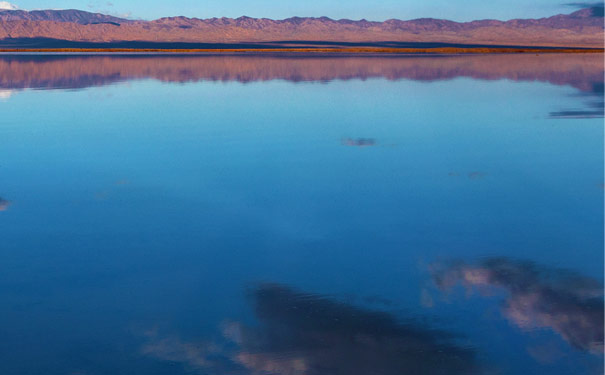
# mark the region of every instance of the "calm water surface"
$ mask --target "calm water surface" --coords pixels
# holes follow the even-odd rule
[[[0,65],[0,373],[53,375],[152,374],[364,375],[425,374],[603,374],[603,55],[399,57],[187,56],[73,56],[4,55]]]

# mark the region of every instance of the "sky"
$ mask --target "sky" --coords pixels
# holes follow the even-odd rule
[[[564,0],[490,0],[462,0],[458,1],[446,0],[287,0],[279,2],[271,0],[111,0],[16,0],[10,2],[0,1],[0,8],[16,7],[24,10],[43,9],[78,9],[137,19],[153,19],[169,16],[182,16],[203,18],[220,17],[238,17],[244,15],[252,17],[265,17],[275,19],[280,19],[296,16],[325,16],[336,19],[345,18],[381,21],[392,18],[407,19],[427,17],[440,18],[461,21],[490,18],[505,20],[515,18],[538,18],[563,13],[570,13],[584,4],[576,3],[569,4]]]

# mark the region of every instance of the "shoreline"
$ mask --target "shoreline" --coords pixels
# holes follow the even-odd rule
[[[535,48],[531,47],[525,48],[510,48],[504,47],[500,48],[470,47],[466,48],[454,47],[419,48],[394,48],[372,47],[353,47],[351,48],[241,48],[175,49],[153,48],[0,48],[0,53],[73,53],[157,53],[188,54],[197,53],[201,54],[210,53],[237,53],[241,54],[254,53],[297,53],[320,54],[330,53],[377,54],[439,54],[443,55],[450,54],[517,54],[530,53],[534,54],[591,53],[605,53],[605,48]]]

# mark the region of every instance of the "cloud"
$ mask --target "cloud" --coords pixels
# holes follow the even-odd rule
[[[91,9],[98,9],[104,7],[113,7],[114,5],[112,2],[108,1],[102,1],[96,0],[98,1],[89,1],[87,5],[88,8]]]
[[[581,9],[596,7],[604,7],[605,5],[601,2],[570,2],[572,3],[567,3],[563,4],[563,5],[576,8]]]
[[[5,1],[0,1],[0,10],[18,10],[19,8],[19,7],[15,5]]]
[[[99,0],[95,1],[89,1],[86,6],[90,12],[103,14],[119,18],[128,19],[132,17],[132,12],[117,12],[115,9],[114,3],[110,1],[104,1]]]
[[[532,263],[501,258],[491,258],[476,264],[459,263],[445,266],[433,265],[432,274],[435,284],[442,290],[447,290],[460,283],[469,289],[487,290],[491,288],[504,289],[508,295],[502,308],[503,316],[522,330],[531,330],[537,328],[547,328],[557,333],[573,347],[595,354],[603,354],[604,328],[603,287],[597,280],[562,270],[550,269]]]
[[[605,8],[604,10],[605,5],[601,2],[571,2],[573,3],[568,3],[562,4],[569,7],[572,7],[578,9],[591,9],[593,18],[594,17],[603,17],[605,14]]]

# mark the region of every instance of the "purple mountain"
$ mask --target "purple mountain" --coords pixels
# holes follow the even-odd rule
[[[0,45],[19,46],[20,41],[43,40],[56,40],[83,43],[147,42],[162,43],[261,43],[279,41],[301,41],[354,43],[391,42],[537,46],[593,47],[602,49],[604,38],[603,7],[592,7],[569,14],[537,19],[518,19],[506,21],[486,20],[459,22],[428,18],[405,21],[393,19],[382,22],[358,21],[343,19],[296,17],[280,20],[244,17],[236,18],[216,18],[204,19],[181,17],[162,18],[150,21],[130,20],[107,15],[76,10],[44,10],[34,11],[12,10],[0,10],[0,40]]]

